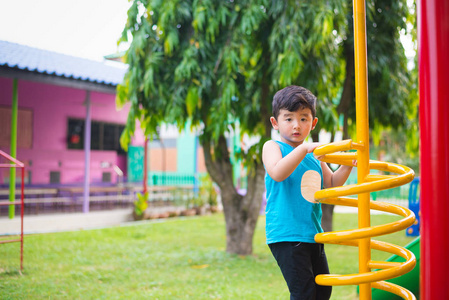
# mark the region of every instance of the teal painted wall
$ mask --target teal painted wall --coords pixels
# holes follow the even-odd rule
[[[144,152],[144,148],[140,146],[129,146],[128,151],[127,167],[128,181],[131,182],[138,182],[143,180],[143,174]]]
[[[177,173],[195,173],[197,169],[197,162],[196,155],[195,151],[196,149],[195,145],[197,141],[196,136],[188,130],[186,130],[177,138]]]

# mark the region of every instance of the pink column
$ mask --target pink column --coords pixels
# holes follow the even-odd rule
[[[421,281],[420,291],[422,300],[449,299],[449,179],[449,2],[445,0],[418,0],[418,48],[419,68],[421,156],[420,160],[421,172]]]

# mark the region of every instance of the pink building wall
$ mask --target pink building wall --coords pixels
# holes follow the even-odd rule
[[[82,183],[84,179],[84,150],[67,149],[67,134],[68,118],[79,118],[84,119],[86,115],[86,107],[84,103],[86,96],[86,90],[76,89],[41,83],[18,80],[18,102],[19,108],[33,110],[33,137],[31,149],[17,149],[17,158],[27,164],[27,170],[31,172],[31,184],[50,184],[50,171],[60,171],[61,184]],[[115,94],[91,92],[90,96],[91,102],[91,120],[120,124],[125,124],[129,108],[125,107],[120,110],[116,110],[115,99]],[[90,178],[92,183],[101,182],[103,172],[111,172],[113,182],[117,181],[116,173],[112,169],[112,165],[117,165],[126,174],[126,155],[119,155],[114,151],[103,151],[91,150]],[[0,78],[0,106],[11,108],[13,88],[13,79]],[[141,132],[137,130],[136,137],[133,142],[134,145],[143,145],[144,140]],[[0,174],[0,184],[4,183],[9,174]],[[10,153],[10,147],[0,147],[5,153]],[[107,163],[111,167],[104,167]]]

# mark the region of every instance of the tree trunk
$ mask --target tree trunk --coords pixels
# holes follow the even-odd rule
[[[262,202],[262,198],[264,190],[264,177],[265,171],[262,164],[256,162],[253,167],[248,172],[248,181],[247,192],[245,196],[238,194],[232,179],[232,167],[226,143],[225,136],[220,136],[218,143],[215,147],[211,147],[211,143],[207,141],[203,143],[204,156],[207,170],[213,180],[220,188],[226,226],[226,252],[241,255],[248,255],[252,254],[252,248],[254,232]]]
[[[343,89],[339,105],[338,104],[337,110],[338,114],[343,114],[344,119],[343,122],[343,139],[349,139],[348,128],[348,110],[350,105],[353,98],[354,80],[354,53],[353,49],[349,46],[347,46],[345,51],[346,61],[346,77],[344,82]],[[333,229],[333,219],[334,205],[322,204],[322,227],[325,232],[332,231]],[[332,142],[335,136],[333,133],[331,140]]]
[[[312,131],[311,135],[312,139],[312,142],[318,142],[319,140],[319,131],[317,130],[313,131]]]
[[[333,229],[333,217],[334,205],[326,204],[322,204],[322,226],[324,231],[327,232],[332,231]]]
[[[350,105],[353,99],[354,91],[354,71],[355,73],[354,66],[354,51],[350,46],[346,46],[345,54],[346,62],[346,75],[343,87],[342,95],[341,96],[339,105],[337,107],[337,113],[344,115],[343,126],[343,139],[347,139],[349,135],[348,132],[348,113]]]
[[[247,194],[245,196],[235,195],[234,191],[222,193],[222,198],[226,223],[226,233],[227,238],[226,251],[230,253],[241,255],[248,255],[252,254],[253,237],[261,206],[264,187],[264,169],[259,167],[257,171],[248,178],[252,182],[248,184]],[[224,187],[222,191],[226,191],[226,187]]]

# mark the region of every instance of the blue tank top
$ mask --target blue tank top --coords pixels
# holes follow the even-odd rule
[[[321,219],[322,215],[321,204],[314,201],[313,195],[316,190],[322,189],[323,185],[323,179],[321,166],[319,161],[314,157],[312,153],[308,153],[299,165],[290,176],[281,182],[276,182],[266,173],[265,179],[267,203],[266,210],[266,232],[267,244],[279,242],[303,242],[314,243],[314,235],[323,231],[321,224]],[[295,148],[285,143],[276,140],[280,148],[283,158]]]

